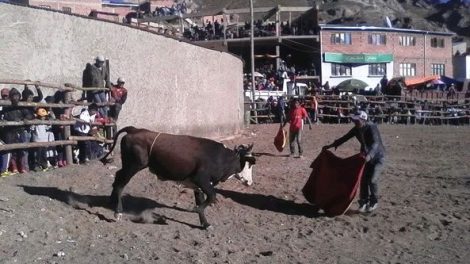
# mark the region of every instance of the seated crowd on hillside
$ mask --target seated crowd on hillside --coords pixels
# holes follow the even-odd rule
[[[224,39],[224,21],[222,18],[221,21],[215,20],[213,23],[208,20],[201,26],[195,25],[184,30],[183,37],[195,41],[213,40]],[[291,24],[287,21],[285,22],[281,22],[280,27],[280,34],[284,36],[287,35],[312,35],[316,32],[315,28],[306,26],[300,27],[295,23]],[[225,31],[226,38],[229,39],[246,38],[250,37],[251,31],[251,22],[245,22],[243,26],[229,25]],[[259,37],[276,36],[276,24],[273,22],[264,22],[261,20],[254,21],[254,37]]]
[[[109,93],[101,103],[109,101],[115,103],[109,108],[105,106],[98,106],[91,93],[87,96],[90,103],[87,107],[78,102],[76,107],[70,109],[63,107],[41,107],[18,105],[28,103],[38,103],[61,104],[65,103],[65,92],[57,91],[53,95],[45,97],[40,87],[35,85],[36,94],[28,85],[24,85],[24,89],[20,92],[17,88],[2,88],[1,93],[1,101],[10,101],[12,105],[0,106],[0,122],[9,122],[6,126],[0,126],[0,145],[7,144],[37,142],[52,142],[58,140],[68,140],[65,136],[65,125],[32,124],[33,122],[16,124],[10,122],[15,122],[39,120],[59,120],[63,121],[74,120],[75,124],[70,126],[73,136],[91,136],[105,139],[106,130],[100,128],[104,124],[117,119],[120,110],[127,97],[127,91],[123,86],[124,82],[121,77],[117,85],[113,86]],[[68,165],[66,159],[64,146],[54,146],[52,147],[41,147],[13,150],[0,152],[0,172],[2,176],[31,171],[43,171]],[[85,163],[90,160],[95,159],[104,154],[105,144],[92,140],[80,140],[74,151],[75,155],[73,161],[77,163]]]

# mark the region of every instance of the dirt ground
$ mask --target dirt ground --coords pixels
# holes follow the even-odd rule
[[[287,149],[282,153],[277,153],[272,142],[278,126],[273,124],[251,126],[244,136],[224,142],[228,146],[253,142],[259,159],[254,172],[254,185],[246,188],[235,179],[219,184],[218,203],[205,211],[213,229],[201,231],[197,214],[186,211],[194,206],[193,192],[171,182],[161,182],[146,170],[135,176],[124,190],[125,215],[122,221],[115,223],[112,211],[107,207],[115,167],[106,167],[95,161],[88,166],[74,166],[47,172],[11,176],[0,179],[0,263],[468,263],[470,239],[470,150],[470,127],[393,126],[381,125],[380,129],[388,153],[387,164],[380,181],[381,195],[379,210],[370,214],[360,214],[355,211],[356,202],[347,214],[333,218],[315,215],[300,191],[311,172],[309,165],[319,153],[322,146],[345,133],[353,125],[318,125],[304,132],[305,159],[287,158]],[[359,145],[354,139],[339,148],[335,154],[344,157],[358,153]],[[166,216],[165,222],[153,214]]]

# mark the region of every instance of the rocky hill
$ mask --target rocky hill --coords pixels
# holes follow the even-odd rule
[[[320,10],[320,23],[356,25],[384,26],[385,17],[389,17],[394,27],[401,27],[435,31],[450,31],[455,33],[468,41],[470,38],[470,0],[422,0],[325,0],[321,1],[307,0],[254,0],[254,7],[261,7],[281,5],[286,6],[309,6],[318,5]],[[193,10],[212,10],[222,8],[238,8],[249,7],[249,0],[185,0],[191,3]]]

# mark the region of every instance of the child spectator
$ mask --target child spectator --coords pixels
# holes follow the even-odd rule
[[[89,105],[87,109],[82,110],[77,122],[74,126],[74,134],[77,136],[87,136],[91,135],[91,126],[95,119],[98,110],[98,106],[94,103]],[[79,141],[78,145],[79,151],[79,163],[86,164],[90,159],[92,154],[90,141],[86,140],[87,141]]]
[[[43,170],[41,171],[46,171],[50,166],[49,164],[56,167],[56,152],[54,147],[39,147],[34,154],[33,169],[36,171]],[[51,130],[51,126],[43,124],[41,125],[35,125],[31,127],[32,133],[32,142],[50,142],[54,141],[54,136]],[[37,118],[41,120],[46,120],[49,114],[47,110],[43,108],[38,108],[36,112]]]

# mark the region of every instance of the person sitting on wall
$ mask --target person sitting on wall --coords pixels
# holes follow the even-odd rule
[[[117,81],[117,84],[112,87],[111,90],[111,102],[115,102],[113,106],[111,106],[110,113],[110,117],[117,121],[123,104],[126,102],[127,98],[127,90],[124,86],[125,82],[124,78],[120,77],[119,77]]]

